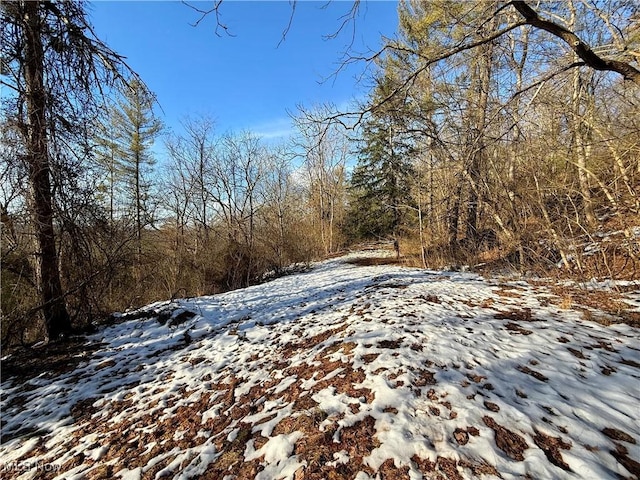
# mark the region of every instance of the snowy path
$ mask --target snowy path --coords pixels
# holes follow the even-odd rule
[[[622,324],[607,327],[582,320],[579,311],[558,309],[545,289],[518,282],[499,285],[472,274],[432,272],[387,265],[364,267],[346,263],[347,257],[321,263],[311,271],[223,295],[155,304],[145,309],[153,315],[108,327],[90,339],[105,344],[72,371],[54,376],[41,375],[21,385],[10,379],[2,382],[2,478],[96,479],[100,478],[321,479],[463,479],[467,478],[590,479],[638,478],[640,470],[640,331]]]

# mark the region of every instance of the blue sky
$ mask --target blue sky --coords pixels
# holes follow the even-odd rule
[[[209,114],[216,119],[218,131],[249,129],[268,138],[286,137],[290,123],[287,110],[294,111],[297,104],[310,105],[323,102],[345,105],[354,98],[360,98],[368,92],[369,81],[358,81],[366,66],[362,62],[352,65],[334,77],[343,53],[353,38],[354,52],[366,53],[381,47],[380,35],[393,36],[397,26],[396,1],[362,2],[354,31],[350,24],[336,39],[328,40],[323,37],[335,32],[341,24],[341,17],[350,11],[351,1],[315,2],[298,0],[291,27],[284,41],[278,46],[291,15],[291,4],[287,1],[235,1],[225,0],[221,6],[222,21],[234,36],[215,33],[215,16],[211,15],[196,27],[190,26],[200,18],[199,14],[180,2],[158,1],[121,2],[109,1],[91,3],[90,16],[97,35],[116,51],[125,56],[131,67],[138,72],[156,94],[163,111],[157,111],[167,126],[179,130],[178,120],[186,115]],[[210,8],[214,3],[210,1],[192,3],[199,8]]]

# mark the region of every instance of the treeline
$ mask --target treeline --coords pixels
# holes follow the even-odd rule
[[[411,239],[408,246],[423,266],[501,261],[502,265],[521,269],[562,267],[583,277],[638,277],[640,248],[637,230],[640,201],[640,94],[638,6],[624,2],[600,1],[542,2],[537,13],[527,3],[423,1],[409,0],[399,3],[399,32],[375,59],[378,67],[363,123],[360,159],[351,179],[353,196],[348,217],[362,237],[373,233]],[[599,250],[584,252],[584,245],[603,236],[605,232],[619,232],[618,241]]]
[[[524,1],[467,3],[438,0],[400,1],[398,35],[368,60],[373,68],[373,87],[368,99],[349,114],[326,105],[300,110],[293,119],[294,135],[280,145],[265,142],[250,132],[219,132],[211,118],[187,116],[175,132],[166,131],[154,113],[155,97],[118,54],[94,37],[81,2],[6,2],[2,4],[2,81],[10,93],[3,104],[0,183],[2,226],[2,343],[28,343],[43,338],[53,338],[106,318],[110,313],[169,298],[217,293],[261,281],[266,273],[279,274],[286,266],[322,257],[361,240],[384,239],[397,241],[406,262],[432,268],[448,265],[490,263],[523,271],[538,268],[546,273],[558,265],[573,275],[638,278],[640,247],[638,241],[640,177],[639,6],[615,0],[543,2],[534,9]],[[585,245],[616,230],[619,240],[585,252]]]
[[[322,128],[323,138],[313,138],[302,120],[297,134],[289,141],[274,146],[250,132],[218,132],[212,119],[204,115],[184,118],[179,133],[165,132],[154,114],[154,98],[140,82],[133,81],[123,95],[111,104],[99,118],[74,177],[67,176],[70,165],[51,165],[55,185],[54,218],[61,280],[73,327],[79,329],[107,319],[111,312],[133,308],[164,299],[212,294],[247,286],[285,273],[290,265],[309,262],[343,248],[346,240],[341,230],[345,205],[345,170],[350,144],[345,134],[334,127]],[[45,334],[45,326],[38,314],[39,301],[32,254],[34,247],[27,192],[20,178],[20,162],[7,162],[6,179],[16,181],[5,183],[8,202],[3,215],[3,343],[33,342]],[[5,134],[11,137],[11,128],[6,125]]]
[[[0,208],[2,219],[2,345],[17,344],[56,338],[107,319],[110,313],[169,298],[217,293],[259,282],[267,275],[280,275],[288,265],[309,261],[339,249],[345,242],[340,230],[345,201],[345,167],[349,150],[346,135],[334,126],[321,127],[322,139],[315,134],[317,127],[301,120],[291,141],[278,146],[268,144],[250,132],[218,132],[208,117],[187,117],[176,133],[166,130],[154,112],[157,99],[118,54],[94,36],[83,2],[37,2],[6,2],[1,5],[2,51],[3,112],[1,126]]]

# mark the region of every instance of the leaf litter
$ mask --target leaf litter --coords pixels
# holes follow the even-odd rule
[[[2,376],[2,478],[126,479],[395,479],[538,478],[579,479],[639,478],[640,337],[636,328],[618,323],[606,326],[583,319],[581,311],[553,306],[547,287],[523,282],[490,281],[472,273],[428,271],[401,267],[377,250],[324,261],[307,271],[248,288],[216,296],[158,302],[130,314],[88,338],[83,356],[52,372]],[[15,465],[56,465],[56,469],[8,468]]]

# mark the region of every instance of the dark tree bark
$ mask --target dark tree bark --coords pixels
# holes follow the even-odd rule
[[[625,62],[603,58],[598,55],[583,41],[574,33],[566,28],[551,21],[543,19],[525,1],[519,0],[515,0],[511,2],[514,7],[524,18],[527,24],[545,31],[559,38],[565,42],[587,66],[600,71],[611,71],[619,73],[626,79],[640,85],[640,71],[635,68],[631,65]]]
[[[41,35],[43,26],[40,15],[41,2],[25,1],[23,5],[24,37],[24,74],[26,87],[27,125],[27,158],[31,191],[33,225],[35,229],[37,245],[36,276],[49,339],[54,339],[71,330],[70,318],[65,304],[58,265],[53,218],[52,195],[48,146],[48,136],[46,110],[47,100],[44,84],[44,53]]]
[[[452,195],[452,204],[448,207],[447,217],[449,244],[451,250],[454,251],[457,249],[458,241],[458,232],[460,220],[460,215],[461,199],[463,183],[463,179],[462,175],[458,181],[454,195]]]

